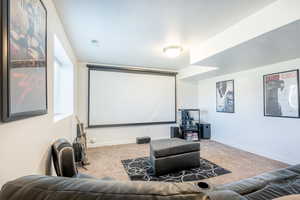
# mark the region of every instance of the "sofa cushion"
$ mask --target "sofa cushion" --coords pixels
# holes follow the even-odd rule
[[[293,165],[289,167],[285,168],[288,170],[300,175],[300,164],[296,165]]]
[[[265,173],[262,174],[251,178],[244,179],[240,181],[235,182],[219,186],[215,189],[220,190],[232,190],[242,195],[245,195],[256,191],[261,189],[265,187],[269,184],[273,182],[279,182],[277,181],[292,179],[298,176],[299,176],[299,174],[293,171],[289,170],[289,168],[284,168],[286,169],[281,169]]]
[[[136,181],[132,182],[118,181],[106,181],[95,179],[84,179],[60,177],[34,176],[27,176],[8,183],[4,185],[0,193],[0,200],[69,200],[73,199],[80,200],[133,200],[196,200],[202,199],[205,195],[205,192],[199,188],[196,184],[190,183],[170,183],[148,182],[140,182]]]
[[[238,193],[243,196],[250,200],[265,200],[272,199],[292,194],[300,194],[300,165],[296,165],[286,168],[277,170],[262,174],[258,176],[246,179],[232,183],[216,187],[216,190],[231,190]]]
[[[294,177],[296,178],[284,179],[279,181],[275,181],[270,183],[264,187],[256,191],[249,194],[245,195],[246,198],[250,200],[266,200],[273,199],[284,196],[292,194],[300,194],[300,177]]]
[[[180,154],[196,151],[199,151],[200,149],[200,143],[194,142],[189,142],[185,140],[177,138],[172,138],[170,139],[165,139],[155,140],[150,143],[150,150],[154,157],[158,158],[163,157]]]
[[[92,176],[80,173],[77,174],[71,178],[94,178],[96,177],[92,177]]]

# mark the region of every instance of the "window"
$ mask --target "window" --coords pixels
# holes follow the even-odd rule
[[[54,101],[53,105],[54,113],[54,121],[60,120],[68,116],[73,114],[74,104],[74,87],[73,70],[74,66],[67,55],[61,43],[55,35],[54,44],[54,55],[55,59],[54,64]]]

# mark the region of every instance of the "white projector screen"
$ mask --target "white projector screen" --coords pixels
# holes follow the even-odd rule
[[[111,67],[89,67],[89,111],[88,115],[89,127],[125,126],[130,125],[144,125],[151,124],[176,123],[176,73],[170,72],[144,71]]]

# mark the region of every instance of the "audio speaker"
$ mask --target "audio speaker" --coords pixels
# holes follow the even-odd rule
[[[139,144],[146,144],[151,142],[151,138],[147,136],[143,136],[145,137],[137,137],[136,139],[136,143]]]
[[[204,139],[210,139],[211,137],[211,125],[207,123],[203,123],[200,125],[201,129],[201,138]]]
[[[173,138],[182,138],[182,137],[180,133],[179,127],[170,127],[170,137]]]

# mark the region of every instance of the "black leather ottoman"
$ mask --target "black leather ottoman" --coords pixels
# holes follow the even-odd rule
[[[185,140],[177,138],[170,138],[172,139],[167,139],[155,140],[150,143],[150,160],[152,164],[155,175],[159,176],[165,174],[172,172],[186,169],[195,168],[200,166],[200,143],[194,142],[189,142]]]

